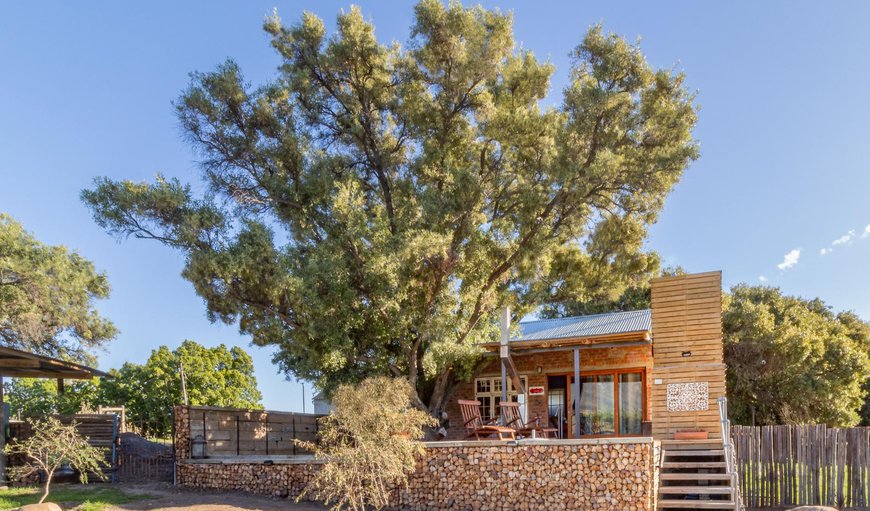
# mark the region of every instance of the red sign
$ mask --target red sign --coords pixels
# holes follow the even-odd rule
[[[543,395],[545,392],[545,388],[542,386],[532,386],[534,387],[529,387],[528,392],[529,395]]]

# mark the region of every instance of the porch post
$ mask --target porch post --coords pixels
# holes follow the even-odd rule
[[[502,314],[500,324],[500,340],[501,380],[501,401],[508,402],[508,383],[507,368],[504,360],[509,356],[510,324],[510,310],[507,306],[502,309]]]
[[[580,360],[580,351],[578,347],[573,350],[574,354],[574,377],[575,383],[572,392],[573,397],[572,401],[574,405],[574,438],[580,438]]]

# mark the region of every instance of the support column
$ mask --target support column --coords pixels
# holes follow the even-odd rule
[[[5,433],[7,428],[8,420],[5,403],[4,386],[4,380],[2,376],[0,376],[0,488],[5,489],[7,486],[7,458],[4,451],[6,440]]]
[[[508,402],[508,382],[507,367],[505,361],[509,356],[510,324],[510,311],[508,307],[504,307],[502,311],[502,315],[500,319],[500,344],[501,378],[501,401]]]
[[[573,350],[574,358],[574,385],[572,389],[572,400],[574,407],[574,438],[580,438],[580,359],[580,351],[578,347]]]

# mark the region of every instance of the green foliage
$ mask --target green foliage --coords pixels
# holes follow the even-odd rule
[[[109,285],[105,274],[96,272],[91,262],[62,246],[48,246],[38,241],[10,216],[0,213],[0,341],[3,345],[49,355],[88,361],[88,350],[101,346],[116,336],[117,330],[111,322],[99,316],[93,303],[97,299],[109,297]]]
[[[659,269],[658,262],[650,260],[651,264],[646,272],[635,276],[631,284],[627,287],[622,288],[602,283],[594,292],[579,296],[552,296],[549,302],[542,305],[539,315],[543,318],[554,318],[648,309],[651,307],[652,296],[651,292],[650,279],[654,277],[661,277],[681,275],[687,273],[681,266]],[[602,275],[602,279],[609,278]]]
[[[257,89],[247,85],[238,66],[230,60],[211,73],[196,73],[176,106],[183,131],[201,157],[206,194],[195,197],[189,185],[159,177],[154,184],[100,179],[81,195],[100,225],[114,235],[155,239],[181,250],[187,258],[183,274],[205,300],[210,319],[234,322],[260,346],[276,345],[279,367],[326,390],[373,375],[403,376],[413,385],[415,404],[439,411],[459,381],[469,376],[479,362],[478,342],[497,339],[497,309],[509,304],[518,318],[554,296],[594,296],[603,288],[620,291],[657,264],[658,256],[644,252],[642,244],[669,192],[699,151],[690,134],[697,119],[692,95],[685,90],[683,74],[650,68],[639,48],[594,26],[572,53],[571,77],[558,106],[544,108],[554,67],[514,44],[512,15],[494,10],[423,0],[416,5],[409,44],[382,45],[358,7],[338,15],[336,32],[329,36],[323,21],[309,13],[288,27],[275,15],[264,24],[282,61],[275,80]]]
[[[42,503],[49,494],[51,480],[56,470],[63,465],[68,465],[79,472],[81,483],[87,484],[90,472],[103,478],[102,469],[105,464],[105,452],[88,444],[88,439],[78,434],[75,422],[65,426],[56,418],[49,417],[42,419],[28,420],[32,428],[32,435],[27,438],[15,441],[5,446],[4,450],[7,456],[20,456],[22,463],[8,469],[10,478],[14,480],[27,477],[35,473],[43,472],[45,479],[43,493],[38,502]]]
[[[784,296],[778,288],[758,286],[737,285],[726,297],[723,324],[725,339],[725,357],[728,368],[728,385],[729,407],[733,420],[741,424],[824,423],[833,427],[852,426],[858,423],[859,415],[865,396],[864,385],[870,373],[868,350],[870,346],[870,327],[851,313],[834,314],[822,300]]]
[[[251,357],[240,347],[229,348],[222,344],[209,349],[187,339],[174,351],[163,345],[153,351],[145,365],[127,362],[120,369],[108,371],[112,378],[89,381],[68,381],[63,395],[58,395],[55,380],[16,378],[5,383],[5,393],[13,416],[34,417],[52,414],[72,414],[94,410],[101,406],[125,406],[128,424],[144,435],[164,438],[171,434],[172,407],[183,402],[181,383],[181,369],[183,365],[189,403],[193,405],[247,408],[260,408],[262,396],[258,389]]]
[[[58,395],[56,380],[28,378],[15,378],[4,382],[4,394],[5,402],[9,403],[11,415],[19,417],[36,417],[53,414],[73,414],[93,410],[99,398],[99,380],[80,380],[66,381],[64,395]]]
[[[153,351],[145,365],[126,362],[120,369],[110,371],[111,378],[101,381],[99,399],[101,405],[125,405],[129,424],[146,435],[164,437],[171,433],[172,406],[183,402],[181,386],[181,368],[183,364],[189,403],[195,405],[247,408],[260,408],[261,394],[257,387],[252,358],[240,347],[229,348],[222,344],[212,348],[207,348],[193,341],[185,340],[175,351],[163,346]]]
[[[343,385],[336,390],[333,400],[334,409],[331,414],[320,419],[320,443],[299,442],[304,448],[312,450],[316,458],[324,460],[324,464],[297,500],[311,496],[332,506],[332,511],[380,509],[389,504],[390,489],[407,484],[407,477],[415,468],[417,459],[425,450],[420,441],[424,435],[423,427],[433,427],[438,424],[430,415],[409,405],[413,389],[406,380],[382,377],[364,379],[359,385]]]
[[[152,499],[156,497],[146,494],[129,494],[115,487],[99,486],[86,487],[63,485],[55,485],[52,495],[54,501],[65,504],[69,508],[75,507],[79,511],[102,511],[108,508],[137,501]],[[39,489],[31,487],[20,487],[0,490],[0,511],[20,508],[21,506],[38,502],[40,494]]]

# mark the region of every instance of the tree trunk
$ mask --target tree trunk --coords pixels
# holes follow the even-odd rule
[[[38,503],[41,504],[43,503],[49,494],[50,488],[50,483],[53,476],[54,469],[46,473],[46,479],[44,487],[44,492]]]

